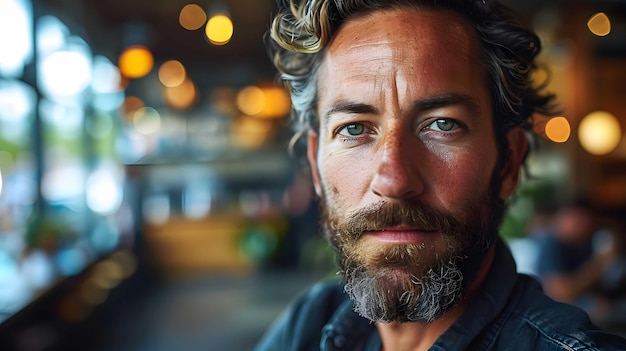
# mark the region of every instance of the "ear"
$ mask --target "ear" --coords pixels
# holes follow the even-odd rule
[[[508,132],[507,137],[509,151],[509,155],[501,171],[501,185],[499,195],[501,199],[505,199],[513,194],[519,182],[521,166],[528,149],[528,139],[525,132],[522,128],[517,127],[512,129]]]
[[[321,196],[322,193],[321,188],[321,183],[320,179],[318,166],[317,161],[318,137],[317,133],[309,129],[307,137],[307,156],[311,170],[312,174],[312,178],[315,191],[318,196]]]

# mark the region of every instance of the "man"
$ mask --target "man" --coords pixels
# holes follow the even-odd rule
[[[538,240],[538,250],[540,258],[537,263],[537,273],[540,278],[546,294],[556,300],[582,306],[590,303],[594,300],[592,296],[599,292],[603,275],[607,270],[613,255],[612,250],[604,250],[594,249],[594,237],[599,234],[601,227],[600,219],[593,208],[585,201],[578,200],[567,204],[556,213],[552,225],[552,231]]]
[[[549,113],[552,97],[534,89],[530,77],[540,45],[537,36],[523,27],[502,5],[468,0],[310,0],[293,2],[280,7],[271,29],[271,50],[275,63],[290,90],[300,135],[305,135],[314,184],[321,203],[324,234],[335,250],[345,282],[321,283],[298,298],[258,344],[258,350],[460,350],[504,349],[511,350],[595,349],[626,349],[625,341],[593,328],[583,311],[548,300],[534,281],[515,272],[514,261],[497,234],[507,198],[514,192],[528,147],[526,128],[533,112]]]

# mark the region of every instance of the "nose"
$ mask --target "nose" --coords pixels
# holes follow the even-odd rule
[[[371,184],[371,189],[373,193],[380,197],[389,199],[398,200],[414,198],[420,195],[424,190],[424,182],[420,170],[418,156],[419,145],[417,145],[415,134],[403,135],[399,132],[385,137],[381,140],[380,150],[374,151],[380,153],[378,159],[379,161],[373,178]]]

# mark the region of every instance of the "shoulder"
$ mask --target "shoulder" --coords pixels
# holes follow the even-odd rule
[[[519,294],[518,301],[500,335],[500,342],[519,342],[527,348],[547,350],[626,350],[626,341],[618,337],[598,329],[589,319],[587,314],[577,307],[552,300],[543,293],[538,285],[532,278],[521,275],[516,288]]]
[[[318,283],[297,296],[283,313],[268,330],[255,350],[300,350],[302,345],[319,345],[323,328],[328,322],[342,303],[349,298],[344,292],[342,283],[338,280],[332,280]],[[312,346],[311,350],[318,349]]]

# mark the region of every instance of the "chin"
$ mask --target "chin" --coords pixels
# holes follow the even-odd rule
[[[459,303],[463,294],[463,276],[459,267],[459,260],[452,259],[428,268],[424,267],[417,269],[418,274],[413,266],[388,265],[374,269],[366,269],[362,267],[346,271],[346,284],[345,289],[355,304],[355,311],[364,317],[374,322],[410,322],[431,323]]]

